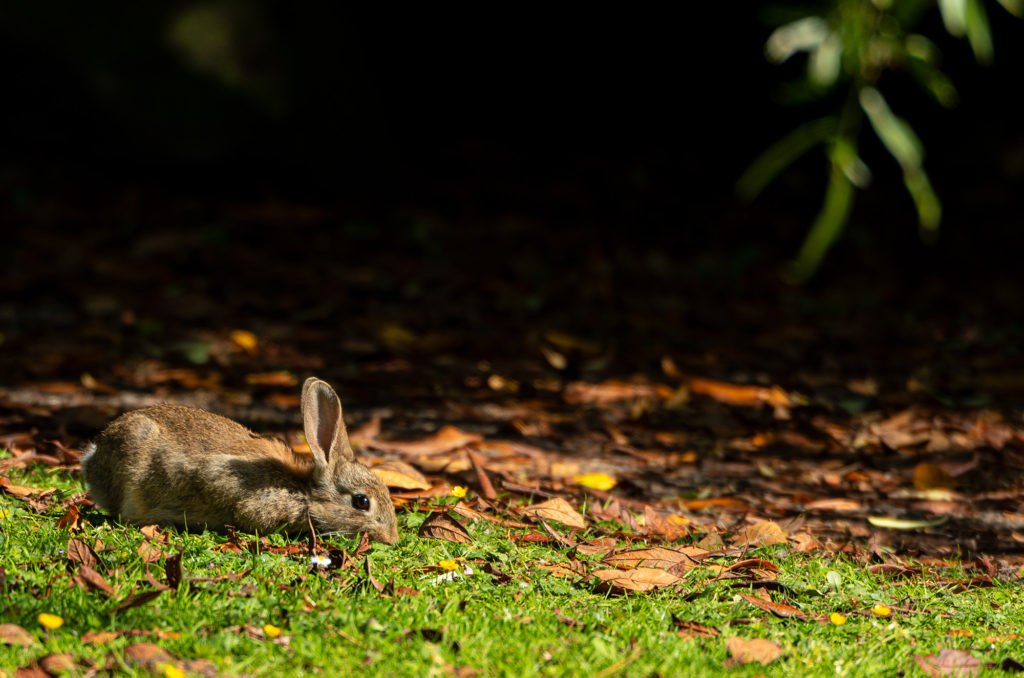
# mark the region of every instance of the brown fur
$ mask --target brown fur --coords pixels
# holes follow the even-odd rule
[[[256,434],[230,419],[199,409],[170,405],[162,405],[129,412],[114,420],[97,438],[94,450],[83,457],[83,477],[99,507],[134,524],[160,523],[221,529],[227,524],[252,532],[269,533],[283,526],[290,532],[307,531],[310,518],[318,531],[329,533],[368,532],[372,538],[391,543],[398,539],[395,515],[386,487],[368,468],[356,462],[346,433],[337,394],[325,382],[312,378],[305,382],[302,394],[302,414],[312,456],[294,454],[281,440]],[[358,493],[371,499],[368,512],[353,507],[352,495]]]

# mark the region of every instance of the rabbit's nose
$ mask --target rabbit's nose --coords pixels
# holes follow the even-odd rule
[[[394,544],[398,539],[398,532],[396,524],[392,523],[387,531],[383,530],[379,531],[373,535],[375,539],[388,544]]]

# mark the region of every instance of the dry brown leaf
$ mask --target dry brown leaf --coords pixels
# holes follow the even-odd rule
[[[441,454],[460,448],[470,443],[482,441],[483,436],[479,434],[461,430],[454,426],[448,425],[437,431],[434,435],[417,440],[409,441],[384,441],[376,439],[368,442],[367,446],[384,451],[400,452],[409,456]]]
[[[83,643],[106,645],[121,635],[121,632],[109,631],[90,631],[83,634],[81,639]]]
[[[677,630],[678,636],[684,640],[701,639],[708,639],[720,636],[720,631],[713,627],[704,626],[695,622],[688,622],[674,619],[673,623]]]
[[[253,373],[247,374],[245,378],[246,383],[250,385],[275,386],[291,387],[298,384],[298,380],[293,373],[284,370],[280,370],[271,372]]]
[[[699,511],[708,508],[721,508],[727,510],[742,511],[746,511],[748,507],[743,501],[732,497],[717,497],[713,498],[692,500],[683,500],[679,501],[680,507],[693,511]]]
[[[616,546],[617,541],[613,536],[593,539],[577,544],[576,549],[577,552],[584,555],[595,555],[601,553],[605,553]]]
[[[566,563],[546,564],[537,564],[536,567],[546,570],[553,576],[564,577],[583,577],[587,574],[585,565],[582,561],[576,560],[571,560]]]
[[[807,620],[808,616],[798,609],[789,605],[745,594],[737,594],[743,599],[761,609],[771,613],[781,618],[794,618],[803,621]]]
[[[601,581],[600,588],[608,589],[618,592],[626,591],[645,592],[672,585],[682,580],[662,569],[650,568],[637,568],[629,570],[610,569],[594,571],[591,576]]]
[[[935,464],[928,462],[920,462],[914,467],[913,474],[913,483],[915,488],[919,491],[924,491],[934,489],[953,489],[957,483],[955,479],[943,468]]]
[[[696,567],[703,558],[707,556],[708,551],[694,546],[683,546],[678,548],[655,547],[640,549],[613,554],[604,558],[602,563],[621,569],[632,569],[638,567],[643,567],[661,569],[668,569],[680,565],[685,569]]]
[[[974,676],[982,671],[982,663],[978,659],[966,652],[954,649],[944,648],[936,655],[919,656],[914,657],[917,664],[926,674],[935,678],[946,676]]]
[[[169,539],[167,532],[162,530],[160,526],[156,524],[141,526],[139,529],[146,539],[161,544],[167,544]]]
[[[144,542],[137,548],[137,553],[144,563],[153,563],[158,562],[164,558],[164,552],[157,546],[150,542]]]
[[[604,406],[616,401],[641,398],[659,398],[666,399],[672,395],[672,389],[663,385],[642,384],[631,383],[615,380],[611,380],[598,384],[583,382],[574,382],[567,384],[563,392],[563,397],[566,402],[572,404],[594,404],[598,406]]]
[[[45,672],[51,675],[58,675],[67,672],[75,671],[78,667],[73,656],[67,653],[56,653],[49,654],[39,659],[39,665]]]
[[[35,488],[12,484],[10,480],[5,476],[0,476],[0,488],[8,495],[20,498],[34,496],[39,496],[56,491],[52,488]]]
[[[69,560],[73,562],[95,568],[100,564],[100,560],[94,550],[81,540],[72,538],[68,541],[66,549],[66,554]]]
[[[691,392],[708,396],[715,400],[729,405],[754,407],[766,404],[776,407],[788,407],[796,404],[794,400],[785,390],[778,386],[767,387],[756,385],[745,385],[728,383],[706,378],[692,377],[686,377],[683,382]]]
[[[774,521],[764,521],[748,527],[736,533],[730,541],[735,545],[767,546],[777,544],[787,543],[787,536],[784,530]]]
[[[76,505],[70,505],[67,509],[64,515],[57,521],[57,527],[62,530],[76,531],[81,529],[80,520],[80,511]]]
[[[737,636],[731,636],[726,641],[726,648],[732,656],[731,662],[743,664],[757,662],[765,666],[784,654],[781,647],[774,642],[761,638],[747,639]]]
[[[431,483],[417,470],[407,463],[397,460],[388,460],[372,466],[371,471],[388,487],[406,490],[426,490],[431,488]]]
[[[808,553],[820,549],[821,547],[819,543],[813,536],[806,532],[801,532],[790,536],[790,539],[795,542],[795,551],[802,553]]]
[[[852,499],[844,498],[829,498],[825,499],[816,500],[806,503],[805,508],[809,510],[828,510],[840,512],[857,511],[862,508],[860,502]]]
[[[563,498],[558,497],[530,506],[523,507],[519,509],[520,514],[528,518],[538,521],[542,519],[558,521],[571,528],[580,529],[586,529],[586,522],[582,515]]]
[[[82,563],[79,567],[79,575],[92,589],[97,590],[108,596],[113,596],[114,592],[113,588],[106,581],[103,577],[90,566]]]
[[[126,663],[136,666],[144,666],[156,673],[164,673],[160,670],[160,665],[171,661],[171,656],[161,647],[153,643],[145,642],[128,644],[123,651]]]
[[[15,678],[50,678],[50,674],[45,671],[39,666],[37,662],[34,661],[27,666],[21,667],[18,668],[15,674]]]
[[[0,624],[0,642],[9,645],[20,645],[24,647],[28,647],[35,643],[35,638],[21,626],[11,623]]]
[[[459,522],[449,517],[445,511],[438,511],[431,514],[421,525],[418,533],[421,538],[431,538],[445,540],[458,543],[471,543],[472,539],[465,527]]]
[[[662,516],[649,505],[645,505],[644,510],[644,520],[645,532],[649,535],[662,535],[666,541],[672,542],[682,538],[688,534],[688,530],[677,522],[672,522]]]

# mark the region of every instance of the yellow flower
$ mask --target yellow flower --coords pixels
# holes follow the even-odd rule
[[[454,486],[451,491],[451,495],[455,497],[460,499],[465,497],[467,493],[467,488],[463,486]]]
[[[461,569],[458,563],[454,560],[450,559],[442,560],[437,564],[443,569],[448,570],[454,570]]]
[[[185,678],[186,674],[183,670],[170,663],[165,663],[163,666],[163,673],[166,678]]]
[[[37,620],[44,628],[51,630],[55,630],[61,627],[64,622],[63,618],[57,615],[46,613],[42,613],[38,615]]]
[[[282,628],[269,624],[265,624],[263,627],[263,632],[267,637],[272,639],[276,638],[282,634]]]
[[[843,625],[847,622],[847,617],[842,614],[837,612],[833,612],[830,616],[830,620],[832,624],[838,626]]]
[[[614,488],[617,484],[617,480],[613,477],[604,473],[595,472],[586,474],[578,475],[574,477],[574,482],[582,486],[603,491],[608,491]]]
[[[871,608],[872,613],[880,617],[888,617],[891,613],[891,609],[885,605],[877,604]]]

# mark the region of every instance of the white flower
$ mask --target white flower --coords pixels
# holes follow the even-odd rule
[[[311,565],[323,568],[330,566],[332,562],[331,558],[327,556],[320,556],[314,555],[310,557],[310,561]]]

